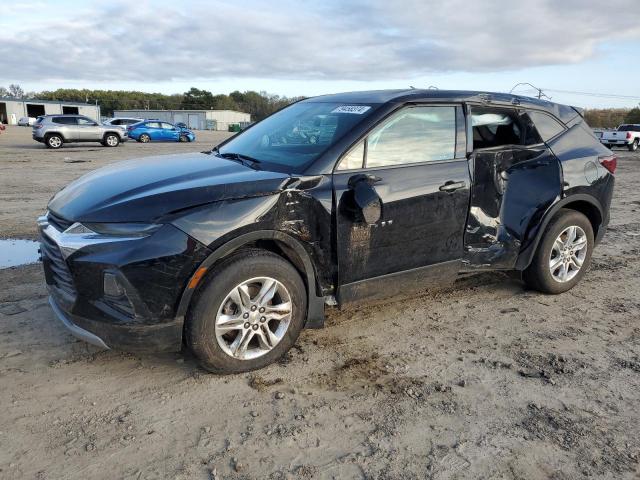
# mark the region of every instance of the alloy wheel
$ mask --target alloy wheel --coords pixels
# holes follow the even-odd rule
[[[117,145],[118,143],[118,138],[113,135],[109,135],[106,139],[106,143],[111,147],[113,147]]]
[[[553,279],[558,282],[563,283],[570,281],[577,275],[581,268],[587,255],[588,247],[588,242],[586,234],[582,228],[578,226],[569,226],[563,230],[555,240],[551,250],[549,261],[549,270]]]
[[[226,354],[236,359],[243,360],[249,360],[257,358],[270,352],[283,339],[291,323],[292,307],[291,297],[285,286],[275,279],[268,277],[256,277],[243,282],[232,289],[224,299],[216,315],[215,326],[216,339],[219,345]]]
[[[51,137],[50,137],[48,141],[49,145],[53,148],[58,148],[62,145],[62,141],[59,137],[55,136]]]

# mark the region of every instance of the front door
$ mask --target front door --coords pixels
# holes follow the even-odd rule
[[[464,125],[459,130],[455,124],[465,120],[459,106],[414,106],[404,108],[380,124],[342,159],[333,176],[336,206],[339,279],[339,300],[343,302],[358,298],[396,293],[406,284],[402,278],[413,278],[410,282],[432,279],[439,281],[452,278],[458,271],[463,252],[463,238],[469,199],[470,176],[465,152],[456,152],[457,136],[464,133]],[[381,204],[381,216],[375,223],[369,224],[358,212],[358,207],[354,203],[353,183],[360,180],[369,183],[379,197]]]
[[[179,130],[171,124],[163,122],[161,125],[162,125],[163,137],[164,140],[169,141],[176,141],[178,140]]]
[[[101,140],[102,129],[97,123],[90,119],[85,117],[77,117],[77,133],[79,141],[97,141]]]

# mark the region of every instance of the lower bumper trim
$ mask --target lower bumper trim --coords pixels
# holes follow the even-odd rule
[[[49,303],[58,318],[70,332],[75,337],[88,343],[104,349],[110,349],[100,337],[78,326],[69,319],[56,303],[50,295],[49,299]]]

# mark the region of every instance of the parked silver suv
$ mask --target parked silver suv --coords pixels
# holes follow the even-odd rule
[[[128,139],[127,132],[115,126],[105,125],[101,125],[87,117],[79,115],[62,114],[60,115],[47,115],[38,117],[37,122],[33,125],[32,138],[37,141],[45,144],[48,148],[57,149],[62,147],[64,143],[81,142],[100,142],[103,146],[110,147],[115,147]]]

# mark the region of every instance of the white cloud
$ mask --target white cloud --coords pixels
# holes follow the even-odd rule
[[[581,62],[596,55],[600,45],[625,38],[637,42],[640,37],[640,12],[636,0],[611,0],[607,2],[584,0],[494,1],[436,0],[329,2],[293,1],[251,3],[237,0],[233,2],[126,2],[94,3],[87,16],[88,5],[83,3],[83,13],[57,9],[51,19],[43,18],[41,8],[55,8],[58,2],[39,8],[37,21],[30,22],[28,12],[15,10],[13,23],[0,34],[0,80],[33,81],[61,80],[122,81],[211,80],[242,77],[287,79],[344,80],[397,79],[447,71],[485,72]]]

